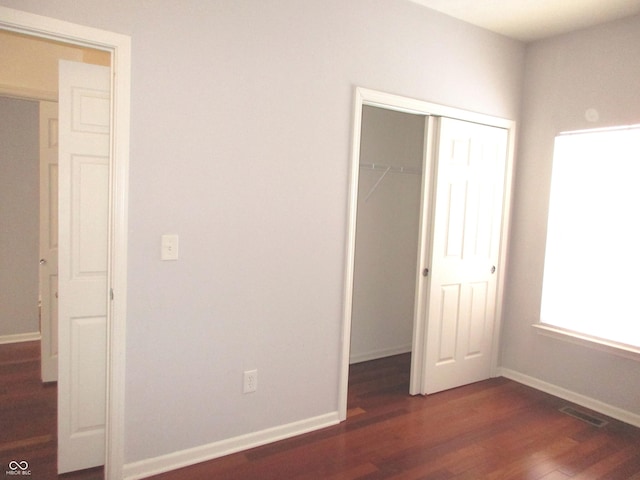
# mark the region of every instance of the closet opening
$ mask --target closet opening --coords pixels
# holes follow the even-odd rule
[[[368,376],[387,377],[385,383],[395,386],[408,395],[414,320],[416,283],[416,266],[418,261],[421,193],[422,189],[425,129],[426,116],[392,110],[365,104],[362,109],[357,206],[350,350],[350,376],[359,371],[368,371]]]
[[[355,103],[349,189],[349,219],[346,241],[344,310],[339,397],[339,420],[347,420],[347,408],[353,408],[354,392],[364,392],[359,379],[383,378],[391,372],[385,383],[398,394],[425,395],[496,376],[504,283],[513,164],[515,122],[508,120],[358,87],[355,91]],[[358,371],[357,379],[349,376]]]

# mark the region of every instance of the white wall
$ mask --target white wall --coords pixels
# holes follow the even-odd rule
[[[39,107],[37,102],[4,97],[0,96],[0,336],[39,332],[38,303],[39,184]]]
[[[640,15],[629,19],[623,20],[532,44],[527,49],[527,54],[521,135],[515,185],[511,244],[507,282],[502,354],[502,366],[636,414],[640,414],[640,369],[637,362],[539,335],[531,327],[539,318],[551,168],[554,136],[561,131],[640,123]],[[616,281],[606,277],[607,263],[606,252],[592,252],[593,282]],[[591,108],[599,110],[599,122],[588,122],[584,112]]]
[[[421,173],[389,173],[378,183],[385,171],[360,168],[357,221],[350,359],[352,363],[410,351],[412,338],[416,267],[418,246],[421,181]],[[367,106],[363,106],[360,154],[360,163],[408,167],[410,172],[422,172],[425,117]]]
[[[358,85],[506,118],[518,117],[524,49],[521,44],[452,19],[405,0],[186,0],[130,0],[123,2],[60,0],[0,0],[3,5],[132,36],[132,101],[126,410],[126,461],[133,462],[337,411],[341,344],[348,182],[354,87]],[[180,234],[180,261],[159,261],[160,236],[164,233]],[[242,370],[258,368],[259,390],[252,395],[242,395]]]

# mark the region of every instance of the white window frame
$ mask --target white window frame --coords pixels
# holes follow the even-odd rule
[[[581,345],[639,361],[640,361],[640,345],[634,345],[622,343],[618,341],[592,335],[586,332],[579,331],[562,326],[544,322],[542,316],[545,313],[541,307],[541,320],[533,325],[537,332],[543,335]],[[632,125],[630,126],[619,127],[604,129],[585,130],[574,132],[565,132],[558,135],[557,139],[563,136],[568,135],[599,133],[620,131],[621,130],[632,130],[637,131],[640,135],[640,125]],[[552,182],[551,197],[549,205],[549,211],[551,217],[552,204],[554,196],[553,177]],[[543,286],[543,296],[544,298],[544,284]],[[541,303],[545,302],[542,298]]]

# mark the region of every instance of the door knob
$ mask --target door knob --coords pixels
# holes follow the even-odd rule
[[[39,260],[39,264],[41,265],[45,265],[47,262],[47,260],[43,258]]]
[[[424,277],[427,277],[429,272],[429,269],[428,268],[424,268],[422,273]]]
[[[496,270],[496,268],[497,267],[493,266],[491,268],[491,274],[494,274]]]

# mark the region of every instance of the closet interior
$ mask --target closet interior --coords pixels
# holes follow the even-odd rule
[[[351,364],[403,353],[411,352],[412,342],[418,248],[424,141],[425,137],[425,116],[364,105],[362,115],[356,234],[350,356]]]

